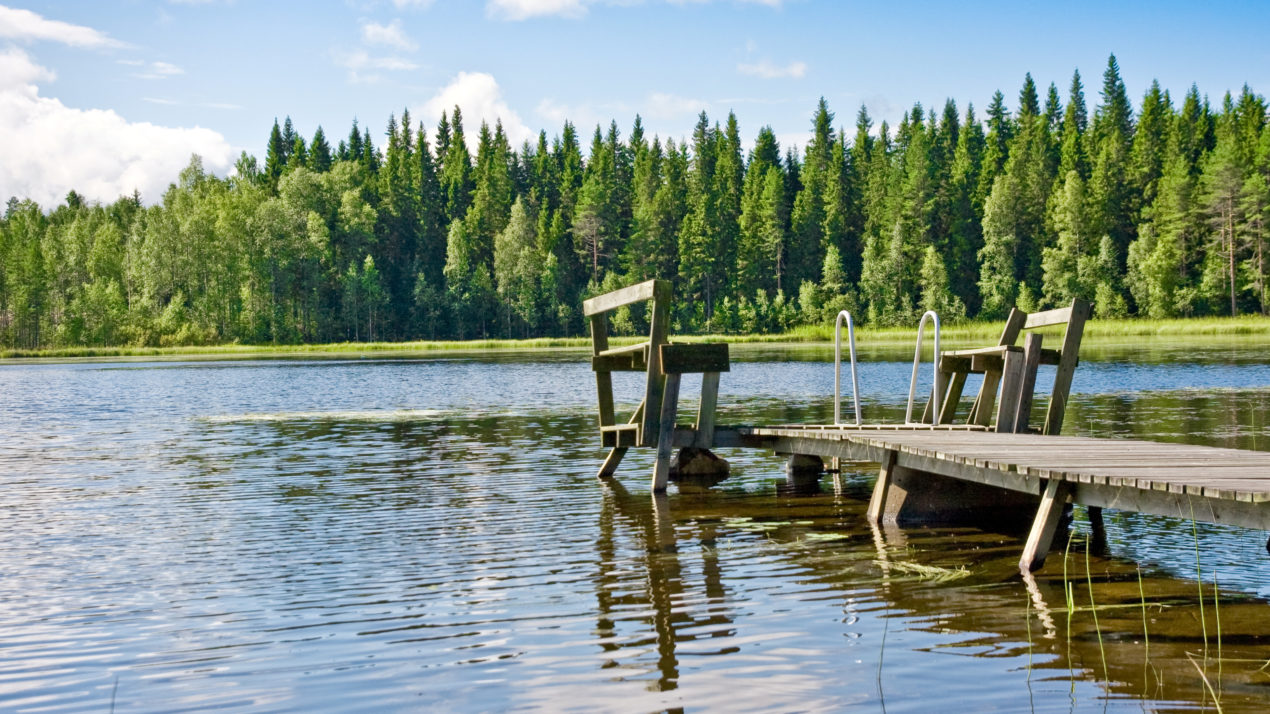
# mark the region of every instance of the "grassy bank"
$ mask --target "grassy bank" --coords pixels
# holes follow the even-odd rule
[[[449,352],[533,350],[589,347],[589,338],[494,339],[458,341],[367,342],[302,345],[239,345],[168,347],[75,347],[44,350],[0,350],[0,359],[11,360],[154,358],[166,359],[271,358],[303,357],[328,358],[374,356],[384,357],[421,355]],[[1107,345],[1131,343],[1197,342],[1214,339],[1270,344],[1270,318],[1259,316],[1241,316],[1233,318],[1203,318],[1156,320],[1142,319],[1093,320],[1086,325],[1084,345]],[[827,343],[833,340],[833,326],[802,326],[787,333],[766,335],[710,335],[676,336],[681,341],[725,341],[735,344]],[[1002,331],[1002,322],[968,322],[942,326],[942,339],[948,345],[992,344]],[[912,346],[916,326],[886,328],[860,328],[857,332],[857,342],[881,346]],[[614,338],[615,345],[637,342],[638,337]]]

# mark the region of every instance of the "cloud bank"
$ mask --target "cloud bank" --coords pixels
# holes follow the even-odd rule
[[[533,138],[537,135],[528,128],[517,113],[511,109],[502,96],[502,92],[495,78],[488,73],[474,72],[460,72],[452,81],[424,103],[420,117],[428,124],[438,121],[443,112],[450,113],[455,105],[461,108],[466,142],[471,153],[476,151],[480,124],[484,120],[492,129],[500,119],[511,146],[516,149],[522,142]]]
[[[205,128],[175,128],[130,122],[111,110],[67,108],[59,99],[41,96],[38,83],[55,80],[54,73],[34,62],[23,50],[11,46],[0,50],[0,143],[5,160],[0,161],[0,201],[12,196],[33,199],[46,208],[60,203],[72,189],[89,199],[108,202],[138,190],[147,203],[155,203],[195,152],[203,157],[205,168],[223,174],[229,171],[236,153],[221,134]]]

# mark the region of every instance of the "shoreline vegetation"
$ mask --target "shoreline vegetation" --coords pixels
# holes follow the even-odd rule
[[[227,344],[208,346],[157,347],[135,346],[97,347],[72,347],[37,350],[0,349],[0,365],[36,361],[91,361],[141,357],[178,361],[185,360],[230,359],[387,357],[450,354],[472,352],[565,350],[590,348],[590,337],[562,337],[554,338],[401,341],[397,342],[349,342],[295,345]],[[1155,319],[1133,318],[1094,320],[1086,324],[1083,342],[1086,346],[1108,346],[1128,343],[1146,345],[1154,343],[1233,342],[1270,345],[1270,319],[1256,314],[1235,317]],[[831,325],[801,326],[781,334],[723,334],[675,335],[675,342],[726,342],[735,346],[790,345],[825,346],[833,344],[834,331]],[[941,333],[945,345],[978,346],[996,341],[1004,325],[999,321],[971,321],[943,326]],[[857,348],[911,349],[916,335],[916,326],[903,327],[857,327]],[[643,340],[643,336],[621,336],[611,338],[614,345],[633,344]]]
[[[306,139],[288,118],[272,126],[263,162],[244,152],[228,177],[212,175],[195,155],[161,197],[130,195],[104,205],[72,191],[55,207],[11,197],[0,218],[0,349],[23,355],[119,355],[349,352],[418,350],[480,338],[457,349],[500,345],[573,346],[588,330],[579,308],[586,298],[656,277],[672,281],[678,334],[774,335],[761,341],[829,339],[823,327],[843,308],[872,328],[903,328],[931,309],[948,323],[1001,321],[1013,307],[1032,312],[1088,299],[1096,319],[1210,317],[1270,313],[1270,105],[1249,87],[1207,96],[1195,86],[1175,96],[1153,81],[1135,107],[1111,55],[1095,100],[1076,71],[1065,94],[1026,75],[1012,108],[999,90],[983,110],[948,99],[942,107],[913,104],[896,124],[875,121],[862,105],[851,126],[818,101],[804,143],[780,145],[771,126],[760,126],[748,150],[736,113],[712,120],[703,110],[688,137],[650,137],[637,114],[625,134],[615,120],[589,128],[570,123],[515,147],[500,123],[464,126],[460,107],[444,113],[430,129],[404,111],[390,116],[382,135],[354,122],[345,140],[329,139],[320,126]],[[618,333],[638,334],[644,315],[616,314]],[[1147,321],[1122,330],[1151,333],[1162,329]]]

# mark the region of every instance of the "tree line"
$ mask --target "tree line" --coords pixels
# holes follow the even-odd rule
[[[721,125],[702,112],[688,141],[648,137],[638,116],[625,139],[614,122],[596,127],[585,154],[574,125],[513,149],[501,124],[481,124],[472,157],[460,108],[443,114],[431,135],[406,112],[388,119],[382,148],[356,123],[334,146],[320,127],[306,141],[287,120],[272,127],[263,164],[244,152],[227,179],[210,175],[196,155],[156,204],[146,207],[137,193],[103,206],[74,193],[49,212],[29,200],[10,199],[0,222],[0,343],[16,348],[132,344],[288,343],[584,334],[581,299],[651,277],[670,278],[676,289],[675,329],[684,332],[765,332],[829,321],[842,308],[875,325],[911,322],[922,310],[935,309],[947,320],[1002,317],[1014,305],[1029,311],[1087,297],[1101,316],[1217,315],[1269,311],[1267,248],[1270,232],[1270,145],[1266,101],[1247,87],[1213,107],[1194,85],[1178,102],[1154,82],[1134,109],[1112,55],[1091,117],[1079,72],[1074,73],[1064,101],[1053,83],[1043,94],[1027,74],[1012,113],[998,90],[981,119],[949,99],[939,112],[915,104],[894,128],[859,109],[851,137],[821,98],[804,149],[782,148],[770,127],[761,128],[747,156],[732,112]],[[617,329],[636,331],[641,316],[623,313]]]

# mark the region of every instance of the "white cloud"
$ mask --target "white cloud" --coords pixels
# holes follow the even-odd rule
[[[392,4],[398,9],[415,8],[425,9],[433,3],[433,0],[392,0]]]
[[[768,60],[763,60],[756,63],[741,63],[736,67],[739,73],[766,79],[787,78],[800,78],[805,75],[808,68],[806,62],[795,61],[785,65],[777,65]]]
[[[361,31],[363,41],[372,45],[384,45],[407,51],[411,51],[417,48],[417,44],[408,38],[404,32],[401,21],[398,19],[384,25],[373,22],[366,22],[362,24]]]
[[[184,74],[184,70],[178,66],[166,62],[156,61],[147,64],[143,62],[136,63],[128,62],[121,63],[143,68],[132,75],[137,78],[151,80],[164,79],[173,76]]]
[[[570,122],[581,131],[588,132],[598,124],[607,127],[610,121],[616,119],[620,120],[634,113],[631,107],[623,102],[599,103],[563,104],[550,97],[540,101],[535,109],[535,113],[544,120],[544,127],[560,129],[566,120]]]
[[[52,80],[52,73],[34,63],[22,50],[11,48],[0,51],[0,136],[5,137],[5,158],[0,164],[0,197],[16,196],[33,199],[46,206],[60,202],[71,189],[93,200],[112,201],[137,189],[148,202],[156,201],[189,160],[190,154],[200,154],[208,170],[224,173],[230,169],[237,154],[222,135],[209,129],[167,127],[128,121],[111,110],[70,108],[55,98],[42,97],[36,82]]]
[[[580,17],[586,13],[587,0],[488,0],[486,4],[486,13],[489,17],[506,20],[517,21],[538,17],[556,15],[573,18]]]
[[[650,94],[644,104],[643,115],[653,119],[669,119],[698,114],[702,111],[708,111],[710,105],[706,101],[684,97],[666,93],[656,92]]]
[[[334,57],[336,64],[348,70],[349,81],[356,83],[371,83],[381,81],[383,78],[378,71],[410,71],[418,68],[417,64],[408,60],[397,57],[387,56],[373,56],[365,50],[355,50],[350,52],[335,52]]]
[[[470,151],[476,151],[480,123],[484,121],[492,128],[500,119],[511,146],[518,147],[523,141],[532,139],[536,134],[527,127],[516,112],[508,106],[494,77],[490,74],[478,72],[460,72],[452,81],[424,103],[421,116],[426,123],[437,121],[443,112],[450,112],[456,104],[462,111],[465,136]]]
[[[11,47],[0,50],[0,93],[8,93],[12,91],[30,91],[34,89],[33,84],[42,81],[52,81],[57,78],[54,72],[33,62],[26,53],[16,48]]]
[[[28,10],[12,8],[0,5],[0,38],[22,41],[52,41],[76,47],[94,48],[121,47],[126,45],[92,28],[44,18],[40,15]]]
[[[172,99],[151,97],[143,97],[142,100],[148,103],[165,106],[177,106],[181,104],[181,102]]]

